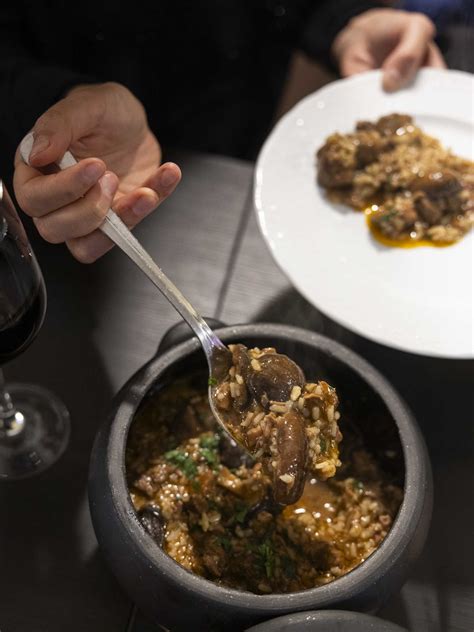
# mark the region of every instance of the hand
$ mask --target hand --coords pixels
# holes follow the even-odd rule
[[[112,247],[112,243],[98,228],[102,223],[109,207],[113,208],[131,229],[173,192],[182,175],[177,165],[168,162],[160,167],[161,155],[160,146],[148,126],[144,108],[129,90],[119,84],[105,83],[74,88],[66,97],[54,105],[38,119],[33,129],[35,139],[30,156],[30,166],[24,164],[17,149],[15,160],[14,187],[18,203],[24,211],[32,217],[40,234],[51,243],[65,242],[72,253],[79,261],[90,264]],[[59,172],[50,166],[61,158],[69,148],[79,164]]]
[[[435,27],[429,18],[422,14],[390,9],[374,9],[363,13],[349,22],[347,26],[339,33],[333,44],[332,52],[338,62],[341,74],[346,76],[381,67],[383,71],[383,88],[388,91],[394,91],[410,83],[421,66],[444,68],[445,63],[441,54],[433,39],[435,35]]]

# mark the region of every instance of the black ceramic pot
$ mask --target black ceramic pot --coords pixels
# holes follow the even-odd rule
[[[91,458],[89,492],[92,520],[103,555],[126,592],[149,617],[176,632],[183,631],[242,630],[251,625],[291,612],[326,609],[340,609],[373,612],[401,585],[422,548],[428,530],[432,505],[432,483],[430,466],[425,445],[417,425],[402,399],[379,373],[360,357],[334,341],[302,329],[281,325],[251,324],[218,329],[217,334],[227,343],[239,341],[249,346],[273,346],[296,360],[309,378],[325,379],[337,388],[341,402],[341,421],[346,417],[354,419],[368,444],[374,441],[381,447],[398,448],[404,475],[404,499],[391,530],[379,548],[361,565],[346,575],[327,585],[291,594],[258,595],[221,587],[185,570],[164,553],[144,531],[136,516],[126,487],[124,459],[128,432],[138,407],[156,386],[174,378],[207,367],[197,339],[190,339],[159,353],[130,379],[117,396],[111,414],[98,433]]]

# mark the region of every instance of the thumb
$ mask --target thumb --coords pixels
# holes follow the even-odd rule
[[[37,119],[32,131],[34,139],[29,158],[29,163],[35,167],[41,167],[59,161],[71,144],[92,131],[98,120],[98,100],[79,92],[70,95],[55,104]]]
[[[340,72],[342,76],[346,77],[373,69],[375,68],[375,63],[371,54],[367,47],[362,42],[356,46],[350,46],[342,53],[339,60]]]

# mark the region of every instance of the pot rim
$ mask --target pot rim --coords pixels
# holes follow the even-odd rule
[[[227,603],[242,611],[283,614],[290,610],[311,610],[327,607],[349,599],[369,588],[380,579],[387,567],[394,567],[410,543],[413,529],[409,531],[405,525],[419,525],[424,508],[417,492],[429,490],[431,471],[424,440],[413,416],[406,404],[384,377],[364,359],[343,345],[322,335],[301,328],[279,324],[257,323],[218,328],[216,332],[224,341],[260,337],[297,341],[311,346],[340,361],[354,371],[381,397],[397,426],[404,457],[405,475],[403,500],[391,529],[379,547],[360,565],[341,577],[325,585],[297,592],[260,595],[218,585],[183,568],[152,541],[143,529],[136,515],[126,483],[125,450],[130,425],[139,406],[159,374],[174,363],[201,348],[197,338],[192,338],[151,359],[129,379],[116,396],[116,406],[110,423],[107,455],[101,455],[106,461],[113,504],[119,517],[141,556],[161,574],[178,586],[181,591],[216,604]]]

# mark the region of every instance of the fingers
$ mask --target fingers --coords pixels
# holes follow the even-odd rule
[[[354,46],[346,48],[341,57],[340,62],[340,71],[342,76],[346,77],[373,69],[376,67],[372,56],[365,46],[361,44],[358,46]]]
[[[130,229],[134,228],[138,223],[156,209],[175,189],[181,178],[181,172],[178,166],[173,163],[164,163],[146,182],[146,186],[137,189],[119,198],[113,205],[113,209]],[[112,248],[113,244],[100,230],[96,230],[90,234],[81,237],[69,239],[66,242],[69,249],[75,258],[84,263],[92,263]]]
[[[170,195],[175,190],[181,179],[182,175],[179,166],[171,162],[166,162],[157,169],[154,174],[145,181],[143,185],[156,191],[161,201]]]
[[[388,91],[394,91],[410,83],[413,79],[419,67],[423,65],[428,52],[428,47],[435,33],[434,25],[428,18],[421,14],[413,14],[406,22],[398,43],[385,61],[382,67],[384,72],[383,79],[383,88]]]
[[[114,205],[114,209],[128,226],[135,226],[137,222],[144,218],[172,193],[181,179],[181,172],[178,166],[173,163],[165,163],[156,170],[155,173],[144,182],[143,186],[119,198]]]
[[[43,238],[50,243],[59,243],[87,235],[97,229],[103,222],[106,214],[111,205],[118,186],[118,177],[111,172],[106,172],[84,197],[79,200],[56,211],[34,219],[36,227]]]
[[[93,158],[82,160],[76,165],[49,175],[45,175],[36,169],[27,165],[19,157],[16,161],[16,167],[14,175],[14,189],[19,204],[25,213],[33,217],[40,217],[70,204],[83,197],[98,181],[105,173],[106,167],[103,161]]]
[[[430,42],[427,54],[424,65],[430,67],[443,68],[447,67],[446,63],[438,47],[434,42]]]

